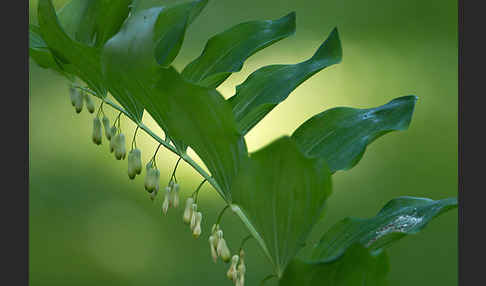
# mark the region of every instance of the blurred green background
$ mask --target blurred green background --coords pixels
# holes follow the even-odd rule
[[[379,139],[369,147],[362,160],[353,170],[334,174],[334,191],[328,202],[328,215],[315,228],[310,240],[316,240],[334,223],[347,216],[373,217],[388,200],[402,195],[421,196],[439,199],[457,195],[457,117],[458,87],[457,2],[446,0],[372,1],[322,0],[292,1],[288,0],[246,1],[210,0],[207,7],[189,29],[182,51],[174,65],[179,69],[199,55],[209,37],[243,21],[278,18],[292,11],[297,11],[297,31],[295,35],[269,47],[253,56],[246,62],[242,71],[231,76],[219,89],[226,98],[233,96],[235,85],[240,83],[255,69],[270,64],[299,62],[310,57],[334,26],[338,27],[343,47],[343,62],[322,71],[304,83],[247,135],[248,150],[254,151],[282,135],[289,134],[310,116],[335,106],[372,107],[383,104],[396,97],[415,93],[419,98],[412,122],[408,131],[391,133]],[[207,234],[224,203],[209,186],[203,186],[200,197],[200,207],[203,211],[203,236],[198,240],[193,239],[187,226],[182,223],[182,208],[170,209],[167,217],[161,216],[161,196],[152,204],[143,188],[143,177],[130,182],[126,174],[126,161],[116,161],[109,152],[106,139],[100,147],[91,143],[92,115],[85,110],[77,115],[70,104],[66,80],[39,67],[31,60],[29,78],[30,87],[29,118],[30,197],[29,216],[30,285],[232,285],[225,277],[226,267],[221,261],[215,265],[211,260],[207,240]],[[389,277],[391,285],[457,285],[457,209],[431,222],[421,234],[407,237],[388,250],[391,267]],[[247,285],[255,285],[271,271],[256,243],[250,240],[247,244]],[[230,248],[236,249],[247,231],[229,211],[223,219],[223,226]],[[201,179],[187,164],[181,164],[177,175],[181,182],[183,199],[196,188]],[[162,186],[166,183],[177,158],[166,150],[158,154]],[[141,131],[137,137],[145,163],[156,147],[156,143]],[[126,134],[132,134],[135,125],[122,118],[122,126]],[[36,21],[36,1],[30,0],[30,21]],[[146,114],[144,120],[156,130],[160,131]],[[58,8],[67,1],[54,1]],[[108,109],[112,121],[116,114]],[[276,285],[274,280],[266,285]]]

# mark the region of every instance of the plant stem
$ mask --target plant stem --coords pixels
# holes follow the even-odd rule
[[[252,235],[249,235],[245,237],[242,241],[240,245],[239,251],[240,251],[242,250],[245,243],[245,242],[253,237]]]
[[[222,214],[223,215],[225,211],[230,205],[228,205],[230,204],[226,205],[220,213],[217,219],[216,224],[217,225],[219,225],[222,218]]]
[[[171,178],[170,176],[170,181],[171,181],[173,177],[175,181],[177,184],[177,180],[175,176],[176,171],[179,163],[181,159],[181,157],[179,157],[172,173]]]
[[[195,190],[191,196],[192,197],[193,197],[195,203],[197,204],[199,191],[202,186],[207,180],[205,178],[199,185],[196,190]]]

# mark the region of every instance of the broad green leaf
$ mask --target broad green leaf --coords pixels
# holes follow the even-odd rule
[[[295,33],[295,12],[293,12],[279,19],[262,21],[252,21],[239,24],[209,39],[201,55],[185,67],[182,73],[183,77],[192,82],[203,86],[216,88],[219,85],[234,72],[240,71],[246,59],[258,51],[270,45]]]
[[[255,153],[251,154],[250,159],[245,162],[232,187],[233,203],[239,206],[265,243],[262,247],[269,257],[275,268],[275,273],[280,276],[288,264],[302,247],[313,226],[320,217],[326,200],[331,192],[331,175],[326,165],[321,161],[305,157],[290,137],[282,137]]]
[[[351,218],[347,218],[337,223],[322,237],[320,241],[315,247],[312,254],[312,261],[325,261],[334,259],[346,251],[347,248],[356,243],[358,243],[374,251],[380,251],[385,247],[409,234],[414,234],[420,231],[427,225],[429,221],[441,214],[457,207],[457,198],[451,198],[435,201],[427,198],[405,197],[400,197],[389,201],[375,217],[367,219]]]
[[[382,286],[389,285],[386,277],[389,271],[389,266],[388,257],[384,251],[376,255],[371,254],[369,250],[358,244],[349,248],[343,256],[338,259],[332,261],[316,263],[311,263],[296,259],[291,262],[279,282],[279,286],[314,286],[318,285],[333,286]]]
[[[179,4],[190,2],[189,0],[183,0],[185,1],[177,0],[133,0],[132,5],[132,13],[135,13],[139,11],[144,10],[155,7],[161,7],[159,6],[169,7],[175,5],[181,5]],[[209,0],[200,0],[194,4],[194,6],[188,18],[188,24],[190,25],[199,15],[205,7]]]
[[[70,79],[73,77],[64,72],[60,64],[55,58],[42,38],[40,34],[40,31],[38,26],[31,24],[29,27],[29,54],[32,58],[40,67],[54,70],[65,76]]]
[[[41,37],[45,42],[56,59],[60,61],[66,72],[77,76],[83,80],[92,89],[102,96],[106,95],[106,90],[104,86],[101,74],[100,57],[100,52],[96,48],[88,46],[72,39],[65,33],[60,24],[57,17],[56,12],[50,0],[39,0],[38,5],[38,18]]]
[[[200,2],[196,1],[170,7],[156,7],[139,11],[131,15],[123,25],[119,32],[105,44],[102,55],[103,75],[112,95],[123,105],[136,121],[141,121],[144,107],[148,109],[146,105],[151,104],[143,100],[147,95],[154,92],[154,84],[161,80],[161,64],[167,65],[172,61],[179,51],[187,25],[187,19],[195,5]],[[166,130],[166,126],[160,117],[155,118],[161,127]]]
[[[133,0],[119,0],[115,1],[107,0],[72,0],[65,5],[58,13],[59,21],[65,32],[73,39],[87,45],[100,47],[112,36],[117,32],[128,15],[129,11],[129,6]]]
[[[161,80],[156,84],[155,91],[143,95],[143,101],[147,110],[157,122],[163,122],[167,132],[172,140],[189,146],[195,151],[205,164],[224,193],[222,194],[226,201],[231,202],[231,184],[238,172],[243,161],[249,157],[244,139],[237,131],[230,107],[221,94],[214,89],[202,87],[186,82],[176,70],[172,68],[160,70]]]
[[[277,105],[288,97],[291,92],[307,79],[324,68],[339,63],[342,57],[342,51],[337,29],[334,29],[329,36],[310,59],[300,63],[291,65],[272,65],[261,68],[254,72],[241,84],[236,87],[236,94],[228,100],[231,104],[238,126],[238,128],[244,135]]]
[[[403,96],[395,99],[384,105],[375,108],[363,109],[358,109],[346,107],[339,107],[328,110],[314,116],[305,122],[294,131],[292,138],[296,141],[300,148],[306,155],[323,159],[327,162],[332,172],[349,169],[356,165],[362,157],[365,151],[366,147],[376,139],[391,131],[407,129],[411,121],[412,116],[417,98],[416,96]]]

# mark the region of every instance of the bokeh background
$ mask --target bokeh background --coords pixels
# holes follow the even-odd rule
[[[343,47],[343,63],[324,70],[305,82],[246,136],[250,151],[256,150],[282,135],[289,134],[310,116],[332,107],[347,106],[364,108],[377,106],[403,95],[416,94],[419,98],[409,131],[391,133],[377,140],[368,148],[363,159],[353,170],[334,174],[334,191],[328,202],[327,217],[315,227],[310,240],[316,240],[333,224],[346,216],[371,217],[389,200],[402,195],[421,196],[439,199],[457,195],[457,119],[458,85],[457,2],[449,0],[370,1],[328,0],[252,0],[242,1],[212,0],[189,29],[182,51],[174,64],[179,70],[200,54],[208,38],[242,21],[279,18],[291,11],[297,11],[297,31],[295,35],[269,47],[247,60],[242,71],[231,76],[219,89],[226,98],[232,96],[236,85],[242,82],[251,72],[264,65],[282,63],[296,63],[309,58],[334,27],[338,27]],[[30,61],[29,84],[30,232],[30,262],[29,277],[31,285],[231,285],[225,276],[227,266],[220,262],[213,264],[208,250],[207,233],[224,203],[209,186],[204,186],[200,194],[200,206],[204,211],[203,236],[198,240],[193,239],[187,226],[182,223],[182,209],[170,209],[168,217],[161,216],[161,197],[152,204],[143,188],[143,177],[130,181],[126,174],[126,161],[116,161],[109,152],[106,139],[100,147],[91,142],[92,115],[85,110],[77,115],[70,103],[66,80]],[[421,234],[407,237],[388,250],[391,267],[389,277],[391,285],[436,285],[447,286],[457,285],[457,211],[453,210],[431,222]],[[255,285],[271,271],[256,243],[250,240],[247,244],[247,285]],[[247,231],[229,211],[222,220],[229,247],[237,248]],[[182,163],[177,175],[181,182],[183,199],[195,189],[201,179],[188,165]],[[162,184],[166,184],[177,157],[163,149],[158,156]],[[138,142],[145,163],[156,147],[155,142],[139,131]],[[122,126],[126,134],[132,134],[135,125],[122,118]],[[30,0],[30,21],[36,21],[36,1]],[[161,132],[146,113],[144,120],[157,131]],[[106,112],[113,119],[116,113],[106,108]],[[58,8],[67,1],[53,1]],[[276,285],[275,280],[266,285]]]

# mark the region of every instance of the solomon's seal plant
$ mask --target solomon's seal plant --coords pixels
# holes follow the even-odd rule
[[[162,214],[179,205],[179,186],[176,176],[177,165],[182,161],[193,167],[204,179],[184,204],[183,222],[188,224],[195,239],[208,232],[209,255],[215,263],[219,258],[229,265],[226,275],[235,285],[245,285],[245,275],[251,275],[251,261],[245,260],[244,241],[255,239],[274,271],[261,280],[276,279],[280,285],[385,285],[388,268],[385,248],[408,234],[417,233],[433,218],[457,206],[455,197],[436,201],[427,198],[401,197],[390,201],[375,217],[367,219],[346,218],[322,235],[322,239],[313,245],[312,256],[305,258],[295,257],[307,242],[309,233],[320,218],[332,188],[331,179],[335,172],[350,169],[360,161],[370,143],[389,132],[408,129],[417,97],[409,95],[396,98],[381,106],[364,109],[340,107],[324,111],[310,118],[289,136],[283,136],[260,150],[248,154],[244,136],[267,114],[305,80],[325,68],[339,63],[343,56],[337,28],[332,30],[328,37],[307,60],[294,64],[280,64],[265,66],[255,71],[237,87],[234,95],[227,100],[215,89],[232,74],[240,70],[248,56],[295,33],[295,12],[274,20],[252,21],[239,24],[210,38],[200,55],[179,72],[171,65],[182,46],[186,30],[207,4],[208,0],[190,1],[169,5],[164,1],[130,0],[109,1],[72,0],[58,12],[49,0],[38,0],[38,25],[31,24],[29,31],[30,56],[42,67],[51,69],[70,80],[69,93],[71,102],[77,113],[82,111],[85,102],[88,112],[95,113],[93,96],[101,101],[93,121],[92,141],[96,144],[107,143],[117,160],[124,160],[127,152],[125,135],[122,131],[121,120],[125,118],[137,125],[128,154],[128,178],[145,173],[145,189],[152,200],[159,194],[160,171],[157,165],[157,151],[163,147],[178,155],[179,159],[163,193]],[[200,228],[203,215],[198,206],[199,189],[207,181],[226,203],[210,232]],[[242,221],[248,232],[239,249],[225,240],[221,219],[228,209]],[[149,162],[143,163],[135,140],[140,128],[158,142],[157,149]],[[164,132],[164,139],[143,124],[144,113],[149,113]],[[186,152],[188,147],[192,148],[202,160],[209,173],[195,162]],[[119,113],[111,125],[102,108],[115,108]]]

